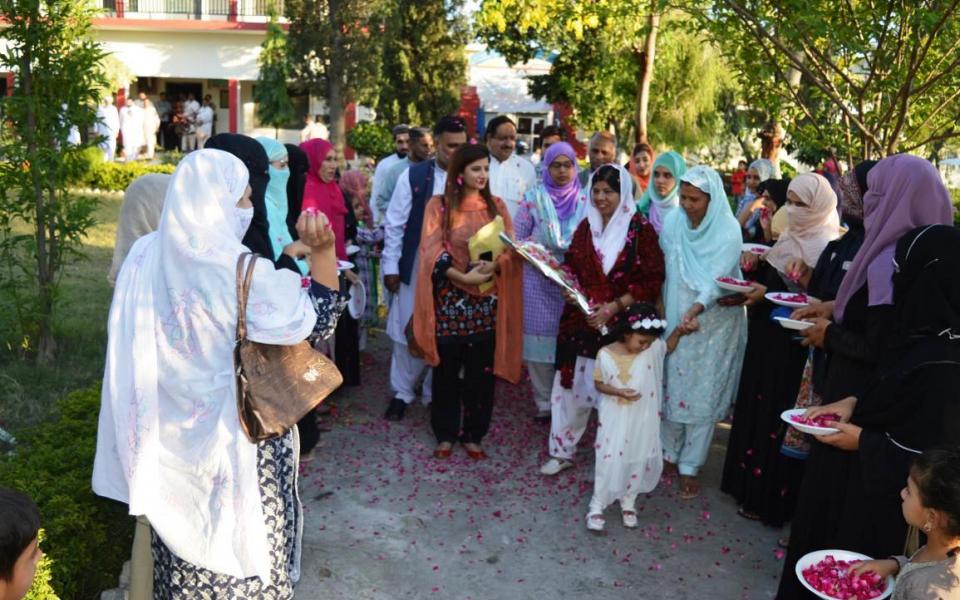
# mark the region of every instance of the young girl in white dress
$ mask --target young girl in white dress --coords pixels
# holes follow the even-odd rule
[[[636,303],[629,308],[620,324],[618,341],[601,348],[595,361],[594,380],[598,394],[599,426],[597,431],[594,491],[586,521],[590,531],[602,531],[605,524],[603,513],[606,507],[619,499],[624,527],[637,527],[636,497],[654,489],[662,473],[662,453],[660,437],[660,414],[663,391],[663,371],[664,357],[675,349],[682,331],[677,327],[666,340],[660,338],[667,326],[654,307],[645,303]]]

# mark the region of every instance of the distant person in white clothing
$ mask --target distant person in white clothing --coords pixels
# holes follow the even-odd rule
[[[197,149],[197,122],[198,114],[201,108],[193,93],[189,93],[182,107],[182,112],[179,117],[181,128],[181,151],[184,153]]]
[[[161,122],[159,113],[153,102],[149,99],[145,93],[141,92],[139,95],[139,103],[144,112],[143,131],[144,142],[146,147],[146,151],[145,158],[149,160],[154,158],[157,140],[157,134]]]
[[[98,142],[98,146],[103,152],[103,156],[105,161],[109,162],[114,160],[116,152],[117,138],[120,131],[120,123],[119,112],[113,102],[112,97],[108,96],[101,103],[97,110],[97,122],[95,125],[95,134],[102,139]]]
[[[397,163],[407,157],[409,149],[410,137],[410,127],[402,124],[394,127],[392,131],[394,140],[394,152],[380,160],[375,169],[371,191],[371,198],[378,198],[382,191],[391,168]],[[371,207],[375,224],[382,222],[384,215],[379,212],[375,201]]]
[[[196,143],[198,148],[203,148],[206,142],[212,135],[215,112],[210,102],[204,102],[203,106],[198,110],[196,118]]]
[[[321,115],[312,116],[308,114],[304,118],[305,127],[301,130],[300,137],[300,142],[302,143],[312,139],[318,139],[329,140],[329,128],[323,123]]]
[[[536,171],[532,162],[515,154],[517,143],[517,129],[515,124],[508,116],[502,115],[491,120],[487,125],[485,133],[485,142],[490,153],[489,184],[491,194],[503,200],[512,216],[514,216],[525,193],[537,184]]]
[[[125,160],[129,161],[137,159],[144,144],[143,134],[144,124],[144,110],[137,106],[132,98],[128,98],[124,106],[119,112],[122,138],[123,154]]]

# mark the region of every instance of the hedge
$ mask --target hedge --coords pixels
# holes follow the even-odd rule
[[[163,164],[153,164],[138,162],[121,163],[113,162],[102,162],[92,166],[79,182],[89,188],[105,191],[124,191],[136,178],[149,173],[174,173],[175,165]]]
[[[346,141],[348,145],[361,155],[378,159],[388,155],[394,151],[394,140],[391,130],[383,125],[371,122],[360,122],[347,132]]]
[[[72,600],[93,599],[103,590],[115,588],[123,564],[129,556],[134,522],[128,515],[126,506],[94,495],[90,489],[100,402],[100,383],[90,387],[70,393],[56,402],[57,419],[16,432],[18,442],[14,453],[0,457],[0,482],[28,494],[38,505],[46,538],[43,544],[44,551],[50,558],[51,584],[59,597]],[[45,600],[57,597],[37,592],[36,600]]]

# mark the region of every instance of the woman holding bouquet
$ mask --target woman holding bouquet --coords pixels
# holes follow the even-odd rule
[[[602,344],[601,330],[615,323],[621,313],[636,301],[657,304],[664,279],[664,261],[653,226],[636,210],[630,173],[618,165],[605,165],[592,174],[588,184],[590,200],[586,208],[587,217],[578,226],[565,256],[565,267],[578,281],[582,292],[595,310],[588,316],[572,303],[564,307],[560,321],[556,358],[557,373],[553,382],[549,447],[550,459],[540,468],[543,475],[554,475],[571,466],[579,440],[586,428],[591,409],[597,401],[593,381],[595,356]]]
[[[719,173],[705,166],[696,166],[681,177],[680,210],[670,211],[664,223],[660,245],[668,259],[664,297],[668,328],[681,327],[688,332],[701,332],[690,336],[667,360],[665,371],[666,390],[661,428],[666,472],[679,472],[681,484],[680,498],[695,499],[701,491],[696,475],[706,459],[716,422],[725,417],[736,392],[747,336],[746,312],[742,306],[728,307],[718,303],[722,293],[716,282],[717,277],[741,277],[739,262],[742,243],[739,225],[730,208]]]
[[[426,362],[434,368],[431,424],[438,443],[433,456],[442,460],[450,457],[454,443],[460,441],[472,459],[486,458],[481,442],[488,430],[492,414],[495,375],[516,384],[521,372],[522,285],[519,258],[510,250],[490,259],[471,261],[469,243],[482,228],[498,218],[502,219],[504,232],[513,237],[512,220],[504,202],[489,193],[489,154],[483,145],[463,145],[455,152],[450,162],[444,195],[433,197],[426,205],[420,247],[420,260],[416,283],[413,328],[414,339]]]
[[[551,145],[544,155],[541,183],[527,192],[515,216],[516,241],[532,241],[541,245],[561,263],[575,231],[583,217],[586,205],[579,180],[576,153],[567,142],[558,142]],[[538,411],[536,421],[544,423],[550,422],[550,394],[555,373],[554,363],[559,322],[564,305],[561,288],[541,274],[531,264],[524,264],[523,280],[524,310],[524,332],[523,353],[534,392],[534,398]]]

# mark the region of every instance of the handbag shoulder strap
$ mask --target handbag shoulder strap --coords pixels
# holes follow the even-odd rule
[[[247,332],[246,327],[246,311],[250,288],[258,254],[247,252],[240,255],[238,259],[236,271],[236,278],[238,309],[237,332],[237,342],[243,341],[246,337]],[[244,264],[248,256],[251,257],[247,264],[246,272],[244,273]]]

